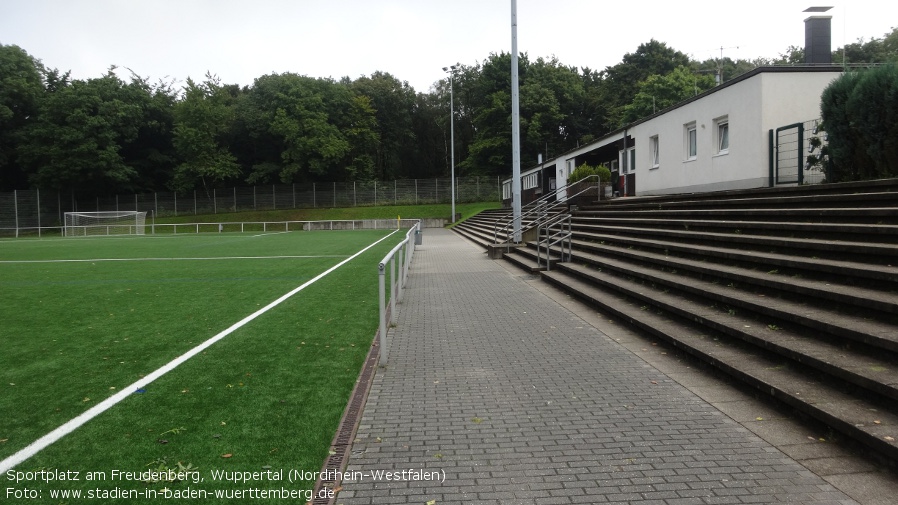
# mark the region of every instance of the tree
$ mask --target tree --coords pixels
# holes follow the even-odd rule
[[[577,68],[564,66],[555,58],[548,60],[539,58],[529,66],[526,78],[521,86],[522,140],[522,152],[535,161],[537,154],[541,153],[548,157],[559,154],[575,147],[583,134],[588,131],[583,120],[583,102],[585,98],[585,91],[582,79]]]
[[[841,182],[857,180],[867,180],[876,178],[875,163],[867,148],[868,142],[859,126],[862,120],[861,113],[858,109],[858,99],[854,96],[866,72],[847,72],[835,80],[823,91],[821,99],[821,111],[824,129],[828,137],[827,153],[831,158],[831,166],[827,178],[829,182]],[[875,100],[873,107],[887,106],[880,100]]]
[[[404,177],[419,178],[429,178],[447,175],[444,167],[449,167],[448,142],[449,144],[448,126],[442,127],[446,113],[444,109],[440,95],[433,93],[417,93],[415,111],[412,117],[412,129],[415,133],[416,143],[415,157],[412,162],[411,170]],[[458,148],[455,155],[459,154]]]
[[[521,159],[536,161],[538,154],[555,155],[575,147],[584,135],[589,133],[590,118],[585,117],[586,108],[583,103],[586,97],[584,81],[577,69],[561,65],[557,59],[546,60],[541,58],[532,63],[524,53],[519,58],[520,109],[521,113]],[[468,149],[468,156],[458,164],[466,174],[494,175],[507,173],[511,163],[511,90],[510,76],[511,55],[506,53],[493,55],[480,66],[469,70],[464,67],[460,73],[463,79],[456,80],[464,83],[470,94],[462,94],[459,101],[461,109],[459,124],[469,123],[473,134]]]
[[[883,38],[873,38],[868,41],[862,38],[854,43],[848,44],[833,51],[833,62],[843,62],[848,64],[867,63],[875,63],[898,62],[898,28],[893,28],[891,32],[884,34]]]
[[[715,78],[707,74],[698,74],[683,65],[673,71],[665,75],[652,75],[639,84],[638,91],[632,102],[623,108],[622,115],[622,125],[648,116],[698,94],[715,86]]]
[[[665,43],[652,39],[647,43],[641,44],[634,53],[627,53],[623,58],[622,62],[612,67],[607,67],[603,74],[604,98],[610,102],[608,114],[604,126],[607,132],[621,125],[624,108],[633,101],[639,89],[639,84],[652,75],[666,75],[681,66],[688,66],[690,62],[688,56],[669,47]]]
[[[252,183],[269,181],[276,177],[282,182],[326,180],[331,181],[370,179],[374,177],[376,153],[378,138],[375,112],[368,97],[354,94],[347,83],[338,83],[330,79],[320,79],[287,73],[267,75],[257,79],[248,94],[241,113],[242,119],[250,135],[271,145],[274,149],[262,147],[251,160],[252,168],[248,181]]]
[[[174,106],[174,134],[173,143],[181,163],[175,169],[172,187],[179,191],[185,191],[194,187],[200,181],[204,187],[231,179],[235,179],[242,173],[234,155],[229,151],[227,141],[235,120],[234,98],[215,75],[207,74],[205,82],[197,83],[189,78],[184,89],[184,97]]]
[[[873,178],[886,178],[898,176],[898,65],[890,64],[871,69],[863,73],[852,89],[846,105],[855,120],[852,125],[858,130],[865,153],[869,156],[872,163]]]
[[[128,85],[116,76],[113,66],[104,77],[85,81],[75,80],[69,86],[57,82],[55,90],[46,94],[38,109],[37,118],[26,126],[20,150],[20,158],[30,170],[30,182],[37,187],[58,190],[81,190],[96,194],[106,194],[137,189],[138,172],[122,155],[123,149],[136,140],[145,121],[144,111],[150,98],[139,86]]]
[[[418,145],[415,131],[412,126],[416,105],[416,96],[414,90],[405,82],[400,81],[388,73],[376,72],[369,77],[362,77],[351,83],[350,87],[354,93],[368,98],[375,115],[377,136],[380,141],[376,143],[374,174],[382,180],[392,179],[398,176],[408,177],[413,174]]]
[[[27,185],[27,174],[18,162],[18,147],[22,140],[22,136],[27,125],[36,118],[40,102],[44,92],[42,77],[43,68],[41,64],[18,46],[8,46],[0,45],[0,190],[24,189]]]
[[[140,123],[137,138],[132,142],[122,146],[121,154],[126,163],[137,171],[136,189],[151,191],[166,187],[173,178],[177,157],[173,143],[174,109],[179,95],[172,82],[159,81],[155,84],[150,84],[148,79],[132,74],[132,81],[128,87],[137,103],[141,104],[144,120]]]

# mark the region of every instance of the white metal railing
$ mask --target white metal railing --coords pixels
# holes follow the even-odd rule
[[[545,250],[545,262],[547,270],[551,270],[551,248],[560,245],[561,247],[561,262],[570,261],[572,254],[572,245],[571,241],[572,235],[571,215],[566,213],[557,215],[538,226],[537,231],[538,242],[537,247],[537,261],[538,265],[542,266],[543,258],[543,250]]]
[[[556,215],[552,212],[555,208],[565,205],[565,202],[557,202],[557,194],[563,190],[566,194],[566,200],[573,198],[595,188],[601,189],[599,175],[592,175],[558,189],[522,207],[521,221],[523,226],[525,221],[529,221],[530,229],[537,226]],[[507,237],[510,228],[513,224],[513,214],[509,213],[499,218],[494,225],[494,243],[499,243],[499,236],[501,231]],[[582,186],[584,188],[574,193],[571,191]],[[549,200],[556,196],[556,200]],[[507,224],[500,227],[503,222]]]
[[[379,287],[379,310],[380,322],[379,326],[380,364],[386,366],[388,359],[387,321],[388,316],[386,302],[386,269],[389,262],[390,278],[389,324],[395,324],[397,319],[396,302],[401,299],[409,268],[416,246],[422,244],[422,224],[419,219],[408,231],[404,240],[394,247],[381,261],[378,265]],[[399,275],[397,276],[396,266],[397,254],[399,263]]]
[[[334,230],[390,229],[396,229],[405,220],[397,219],[367,219],[365,220],[334,220],[312,221],[278,221],[186,223],[147,224],[148,233],[157,234],[186,234],[240,232],[238,233],[255,232],[267,233],[272,232]]]

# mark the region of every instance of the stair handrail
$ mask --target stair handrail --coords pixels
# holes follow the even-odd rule
[[[540,198],[522,207],[521,219],[522,223],[526,218],[532,221],[529,228],[536,226],[548,218],[549,214],[553,207],[560,207],[566,204],[563,202],[553,201],[549,202],[550,198],[554,197],[563,190],[567,191],[568,189],[579,185],[583,185],[585,181],[595,180],[597,188],[601,181],[598,175],[590,175],[547,194]],[[494,243],[499,243],[498,238],[500,231],[505,233],[506,238],[510,228],[513,224],[513,212],[505,215],[496,220],[494,227]],[[573,194],[566,194],[566,200],[580,195],[593,188],[592,183],[587,183],[585,188]],[[499,224],[506,222],[505,226],[499,229]]]
[[[572,254],[572,223],[571,214],[567,213],[559,214],[540,225],[537,229],[538,240],[537,247],[537,264],[542,267],[543,247],[545,247],[546,269],[551,270],[550,252],[552,247],[561,244],[561,262],[570,261]]]

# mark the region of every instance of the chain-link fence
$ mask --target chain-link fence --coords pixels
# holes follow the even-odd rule
[[[194,191],[188,194],[161,192],[100,197],[88,197],[72,192],[21,190],[0,194],[0,236],[59,234],[65,212],[124,211],[147,211],[156,217],[216,214],[242,211],[305,208],[325,208],[386,205],[413,205],[451,202],[451,180],[447,178],[333,183],[318,183],[222,188]],[[499,201],[501,183],[499,178],[479,177],[455,178],[456,202]]]

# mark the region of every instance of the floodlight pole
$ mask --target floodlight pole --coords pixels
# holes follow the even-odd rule
[[[511,0],[511,29],[512,33],[511,66],[512,108],[512,185],[513,227],[513,242],[518,243],[522,242],[521,219],[521,191],[520,168],[520,127],[518,57],[517,42],[517,9],[516,0]]]
[[[449,74],[450,92],[450,132],[451,172],[451,213],[450,222],[454,223],[456,219],[456,209],[455,205],[456,201],[455,188],[455,168],[454,145],[454,75],[457,65],[452,65],[449,67],[443,67],[443,70]]]

